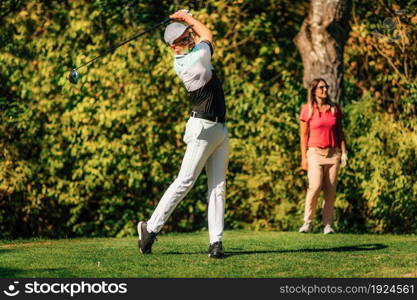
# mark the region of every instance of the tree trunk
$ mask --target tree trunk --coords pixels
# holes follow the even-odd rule
[[[324,78],[330,87],[329,94],[332,100],[340,104],[343,96],[343,50],[350,30],[349,21],[351,9],[351,0],[311,0],[310,5],[309,13],[302,26],[294,41],[301,55],[304,67],[303,85],[307,88],[312,79],[317,78]]]

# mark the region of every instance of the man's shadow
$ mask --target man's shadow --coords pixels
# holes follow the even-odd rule
[[[240,248],[235,248],[225,249],[225,258],[232,256],[241,255],[260,254],[283,253],[302,253],[331,252],[343,252],[366,251],[374,251],[384,249],[388,247],[387,245],[376,243],[378,244],[365,244],[353,246],[348,246],[325,248],[305,248],[299,249],[277,250],[244,250]],[[172,255],[197,254],[206,254],[206,252],[166,252],[161,254]]]

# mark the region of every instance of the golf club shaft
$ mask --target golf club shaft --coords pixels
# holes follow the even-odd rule
[[[163,25],[171,21],[169,20],[171,19],[167,19],[162,22],[157,24],[145,31],[138,34],[119,44],[114,46],[107,50],[103,53],[87,62],[82,65],[78,67],[73,69],[73,70],[77,70],[93,62],[97,59],[102,57],[112,52],[119,47],[145,34],[150,32]]]

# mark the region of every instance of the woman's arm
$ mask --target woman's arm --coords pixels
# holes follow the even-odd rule
[[[342,153],[347,153],[347,150],[345,138],[342,126],[342,117],[341,112],[339,116],[337,119],[337,133],[339,140]],[[338,110],[340,111],[340,109],[338,106]]]
[[[346,142],[344,136],[343,130],[342,127],[341,122],[338,123],[341,125],[337,126],[340,128],[338,129],[340,140],[341,138],[341,149],[342,153],[343,153],[347,152]]]
[[[341,166],[344,167],[346,166],[348,157],[347,156],[347,149],[346,142],[342,126],[342,122],[340,118],[338,118],[337,125],[337,130],[338,136],[340,140],[340,145],[342,153],[341,160]]]
[[[308,134],[308,123],[304,121],[300,121],[300,140],[301,156],[302,162],[301,160],[301,165],[303,170],[308,170],[307,154]]]
[[[213,37],[211,30],[209,29],[203,24],[194,18],[189,14],[185,12],[180,10],[171,15],[170,16],[171,19],[174,19],[188,24],[193,26],[192,28],[195,33],[199,36],[199,41],[205,40],[210,41],[208,42],[212,43]]]

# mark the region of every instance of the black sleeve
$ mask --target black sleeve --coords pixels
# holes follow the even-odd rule
[[[211,56],[213,55],[213,47],[211,43],[209,43],[211,42],[207,40],[203,40],[202,42],[201,40],[201,43],[205,43],[209,46],[210,50]]]

